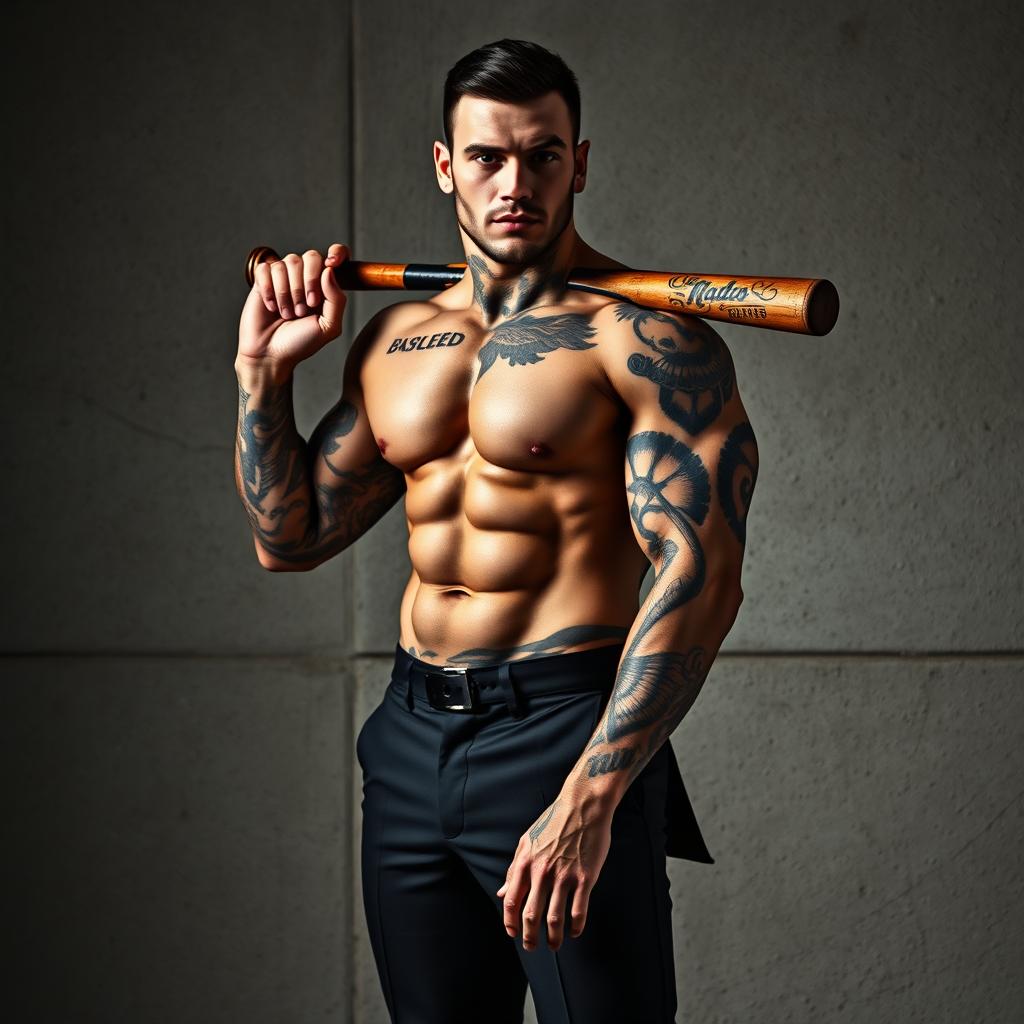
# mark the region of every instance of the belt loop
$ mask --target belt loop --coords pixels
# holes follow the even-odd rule
[[[519,697],[512,679],[509,662],[502,662],[498,668],[498,682],[505,695],[507,705],[513,717],[519,719],[523,717],[525,712],[520,703]]]
[[[406,690],[405,697],[407,708],[411,713],[414,709],[414,695],[411,675],[412,663],[411,656],[406,655],[404,659],[404,668],[403,672],[406,684]]]

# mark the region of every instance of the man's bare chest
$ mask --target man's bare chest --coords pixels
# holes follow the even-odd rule
[[[568,472],[587,458],[597,442],[611,433],[619,411],[600,367],[597,332],[588,317],[578,312],[551,312],[547,310],[520,314],[487,331],[456,313],[443,313],[418,326],[381,336],[369,348],[363,365],[362,382],[367,415],[384,458],[408,474],[434,459],[474,450],[488,463],[515,471]]]

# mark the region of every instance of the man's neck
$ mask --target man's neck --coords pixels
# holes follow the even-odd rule
[[[553,246],[536,262],[527,265],[497,263],[480,252],[475,245],[471,245],[467,254],[467,265],[473,288],[472,304],[479,309],[484,326],[493,326],[497,321],[517,314],[530,307],[558,301],[564,292],[569,271],[576,265],[575,256],[579,241],[574,225],[570,223]]]

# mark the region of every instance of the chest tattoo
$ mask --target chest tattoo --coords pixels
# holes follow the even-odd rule
[[[390,344],[385,353],[420,351],[434,348],[458,346],[464,340],[465,334],[458,332],[444,332],[431,335],[413,336],[405,338],[397,338]]]
[[[541,361],[544,354],[560,349],[581,350],[596,347],[596,343],[586,341],[596,333],[587,318],[579,314],[563,314],[541,317],[523,313],[499,325],[490,338],[481,348],[478,356],[481,365],[477,380],[500,358],[507,360],[510,366],[531,364]]]

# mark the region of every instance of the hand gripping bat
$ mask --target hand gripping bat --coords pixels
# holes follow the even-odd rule
[[[605,295],[648,308],[693,315],[706,319],[789,332],[823,336],[831,330],[838,319],[839,299],[837,290],[830,280],[774,277],[735,277],[726,275],[587,268],[572,268],[566,281],[569,288]],[[390,264],[347,260],[332,271],[340,287],[346,290],[403,289],[439,291],[462,280],[466,264]],[[251,250],[246,267],[246,279],[252,287],[256,265],[280,258],[272,249],[264,246]]]

